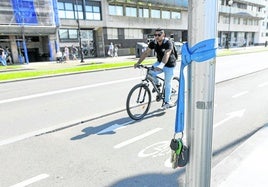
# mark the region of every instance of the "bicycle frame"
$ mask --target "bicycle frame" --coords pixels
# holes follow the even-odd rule
[[[145,77],[142,81],[142,82],[146,82],[148,83],[150,82],[153,86],[154,90],[156,91],[157,95],[159,98],[158,102],[159,101],[162,99],[164,103],[164,88],[165,84],[164,83],[164,79],[158,76],[156,76],[156,78],[163,82],[162,87],[162,91],[159,91],[159,90],[154,81],[154,79],[150,73],[150,69],[151,70],[153,69],[142,65],[139,65],[144,68],[145,68],[147,72],[146,71],[146,75]]]

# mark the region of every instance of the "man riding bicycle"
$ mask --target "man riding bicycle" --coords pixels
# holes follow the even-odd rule
[[[151,74],[154,78],[155,84],[161,86],[157,78],[156,79],[157,74],[164,72],[165,78],[165,102],[163,106],[164,110],[165,109],[175,106],[175,104],[170,102],[170,98],[172,89],[171,84],[174,75],[174,71],[176,64],[176,58],[174,54],[172,42],[166,38],[165,37],[165,33],[163,29],[159,28],[155,30],[154,37],[155,39],[149,43],[148,47],[144,53],[142,54],[140,58],[136,64],[134,64],[134,68],[136,68],[150,53],[151,55],[151,50],[153,50],[154,49],[157,54],[157,60],[153,65],[153,66],[155,70],[150,72],[152,73]]]

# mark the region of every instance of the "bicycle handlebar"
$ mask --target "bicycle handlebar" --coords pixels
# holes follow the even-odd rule
[[[154,67],[152,66],[150,67],[140,64],[136,67],[139,68],[144,68],[148,70],[154,70]]]

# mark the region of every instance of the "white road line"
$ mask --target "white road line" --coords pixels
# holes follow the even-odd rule
[[[31,184],[44,179],[50,176],[47,174],[42,174],[40,175],[39,175],[35,177],[29,179],[21,182],[17,184],[10,186],[11,187],[24,187]]]
[[[214,128],[215,128],[230,120],[232,120],[234,118],[239,118],[243,117],[245,111],[246,111],[245,109],[241,109],[243,110],[236,111],[229,113],[227,113],[227,116],[229,117],[227,117],[221,121],[215,124],[214,123]]]
[[[161,128],[156,128],[152,130],[140,135],[128,140],[114,146],[115,149],[121,148],[137,141],[142,139],[155,133],[163,129]]]
[[[35,136],[35,135],[43,132],[41,129],[40,131],[36,131],[24,134],[14,137],[0,141],[0,146],[1,146],[13,143],[18,141],[23,140],[27,138],[29,138]]]
[[[61,127],[66,127],[66,122],[61,124],[57,125],[46,128],[41,129],[27,133],[23,134],[13,137],[6,139],[0,141],[0,146],[6,145],[9,144],[26,139],[34,136],[38,135],[55,130],[56,129],[63,128]],[[77,121],[73,120],[75,121],[69,121],[67,124],[73,124],[78,121],[76,120]]]
[[[250,92],[246,91],[243,91],[245,92],[241,92],[232,96],[232,98],[236,98],[244,95]]]
[[[83,86],[71,88],[59,90],[49,92],[45,92],[43,93],[30,95],[19,97],[9,99],[1,100],[0,99],[0,104],[8,103],[13,102],[30,99],[35,98],[52,95],[57,94],[58,94],[75,91],[85,89],[97,87],[107,85],[114,84],[131,81],[133,80],[140,79],[140,77],[134,77],[136,78],[132,78],[121,80],[119,80],[107,82],[95,84]]]
[[[268,86],[268,82],[264,82],[266,83],[259,84],[258,87],[263,87]]]

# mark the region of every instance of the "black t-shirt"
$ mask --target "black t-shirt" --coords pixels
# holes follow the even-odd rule
[[[164,56],[166,50],[171,49],[172,51],[172,52],[168,60],[168,61],[165,66],[170,67],[174,67],[176,64],[176,58],[173,52],[173,46],[172,42],[166,39],[164,39],[162,45],[160,45],[154,40],[150,42],[148,46],[150,49],[154,49],[157,54],[157,58],[158,62],[161,62]]]

